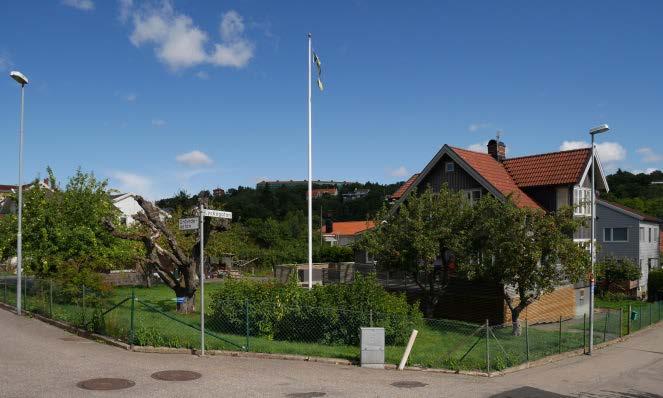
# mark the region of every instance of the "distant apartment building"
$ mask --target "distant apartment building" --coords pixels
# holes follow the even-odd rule
[[[309,180],[273,180],[269,181],[265,180],[266,181],[261,181],[256,184],[256,189],[260,189],[266,187],[273,189],[277,189],[283,187],[291,188],[292,187],[303,186],[307,186]],[[334,186],[341,189],[344,185],[353,184],[356,182],[346,181],[322,180],[313,180],[312,183],[315,186]]]
[[[360,199],[366,196],[370,193],[370,189],[359,189],[355,188],[353,191],[342,194],[343,200],[345,202],[347,202],[355,200]]]
[[[338,189],[334,187],[335,188],[316,188],[312,190],[312,197],[315,199],[325,196],[325,195],[330,196],[338,196]],[[308,198],[308,191],[306,195]]]

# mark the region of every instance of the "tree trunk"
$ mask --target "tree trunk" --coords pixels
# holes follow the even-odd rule
[[[520,336],[522,332],[522,328],[521,323],[519,318],[521,310],[515,308],[511,310],[512,324],[512,335],[515,336]]]
[[[184,298],[183,302],[178,301],[177,306],[177,312],[183,314],[187,314],[195,312],[195,292],[189,294],[187,293],[176,293],[178,298]]]

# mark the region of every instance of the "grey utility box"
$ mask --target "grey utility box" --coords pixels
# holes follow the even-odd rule
[[[361,327],[361,366],[371,368],[384,368],[385,342],[385,333],[384,328],[372,327]]]

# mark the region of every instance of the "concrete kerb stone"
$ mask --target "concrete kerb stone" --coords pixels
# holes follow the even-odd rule
[[[55,320],[27,311],[23,311],[29,316],[82,337],[127,350],[142,353],[179,354],[200,355],[199,349],[142,346],[131,346],[118,340],[81,329],[62,321]],[[585,354],[584,349],[576,350],[550,356],[499,371],[488,372],[455,370],[434,368],[404,367],[404,371],[413,371],[464,375],[484,377],[497,377],[522,370],[536,367]],[[357,365],[358,362],[345,359],[284,354],[259,353],[239,351],[213,350],[205,350],[209,356],[225,356],[249,358],[266,359],[292,360],[314,362],[348,366]],[[595,345],[595,349],[602,349],[627,340],[657,326],[663,325],[663,323],[659,322],[616,339]],[[4,303],[0,303],[0,308],[16,313],[14,307]],[[397,370],[397,366],[392,364],[385,364],[385,370]]]

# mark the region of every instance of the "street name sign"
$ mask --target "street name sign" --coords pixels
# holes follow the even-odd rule
[[[216,210],[206,209],[203,210],[203,215],[209,217],[217,218],[232,219],[232,212]]]
[[[182,230],[195,230],[199,228],[199,218],[185,218],[179,220],[179,229]]]

